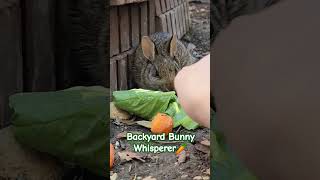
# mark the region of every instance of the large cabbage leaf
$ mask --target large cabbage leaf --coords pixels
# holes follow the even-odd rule
[[[130,89],[132,90],[118,91],[113,91],[113,100],[116,106],[121,109],[147,120],[151,120],[158,112],[165,113],[173,117],[174,121],[174,128],[180,125],[189,130],[194,129],[200,126],[190,118],[185,112],[181,106],[178,102],[177,97],[174,91],[168,92],[154,91],[142,89]]]
[[[50,154],[64,161],[76,164],[88,169],[100,175],[106,176],[107,168],[107,158],[106,154],[107,150],[106,137],[108,136],[107,121],[109,114],[109,89],[101,87],[77,87],[69,89],[53,92],[42,92],[24,93],[16,94],[10,97],[10,106],[14,111],[12,119],[13,126],[16,139],[22,144],[32,148],[36,150]]]

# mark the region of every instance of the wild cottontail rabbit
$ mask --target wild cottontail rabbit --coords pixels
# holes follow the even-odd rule
[[[136,50],[134,60],[132,66],[132,73],[134,77],[134,81],[139,88],[154,90],[169,91],[174,90],[174,79],[179,70],[180,70],[185,66],[193,64],[195,60],[185,46],[178,40],[176,35],[171,36],[169,33],[163,32],[158,32],[150,36],[146,36],[142,37],[141,43]]]

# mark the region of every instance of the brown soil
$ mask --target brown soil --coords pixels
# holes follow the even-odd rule
[[[198,150],[194,147],[204,138],[209,140],[209,129],[205,128],[200,128],[193,131],[189,131],[184,129],[180,130],[180,133],[185,134],[196,134],[196,142],[193,144],[188,144],[186,150],[188,155],[187,160],[183,163],[179,164],[175,153],[138,153],[146,161],[144,162],[138,160],[126,161],[121,161],[117,153],[125,150],[128,151],[134,152],[132,145],[128,143],[128,142],[125,138],[121,139],[116,138],[118,134],[125,131],[130,132],[142,132],[147,133],[151,131],[146,128],[136,125],[127,125],[116,123],[113,120],[110,127],[111,131],[111,143],[115,145],[116,150],[115,163],[113,168],[111,174],[117,173],[119,180],[124,180],[137,178],[138,179],[142,179],[151,176],[159,180],[186,179],[192,179],[197,176],[210,176],[205,172],[210,168],[209,159],[209,154]],[[176,143],[177,146],[182,143]],[[154,144],[161,145],[160,143],[156,143]],[[176,132],[178,128],[173,131]],[[174,145],[176,144],[172,143]]]

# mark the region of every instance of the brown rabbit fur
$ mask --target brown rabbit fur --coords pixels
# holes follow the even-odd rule
[[[185,66],[193,64],[195,60],[185,46],[178,40],[176,35],[171,35],[165,32],[157,32],[157,33],[147,36],[142,37],[141,43],[136,50],[133,64],[132,65],[132,74],[136,85],[140,88],[154,90],[169,91],[174,90],[174,79],[177,73]]]

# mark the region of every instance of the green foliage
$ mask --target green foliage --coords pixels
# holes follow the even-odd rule
[[[109,89],[101,87],[76,87],[70,89],[53,92],[42,92],[24,93],[16,94],[10,97],[10,106],[14,111],[12,119],[13,126],[16,139],[22,144],[39,151],[47,153],[67,162],[77,164],[92,171],[93,172],[106,177],[107,165],[107,161],[106,150],[108,146],[106,143],[106,139],[108,132],[107,126],[109,114]]]
[[[165,113],[173,117],[174,123],[174,128],[180,125],[189,130],[195,129],[200,126],[195,122],[187,115],[178,102],[174,91],[168,92],[155,91],[140,89],[132,89],[125,91],[113,91],[113,101],[117,107],[130,113],[145,119],[150,120],[159,112],[161,113]]]

